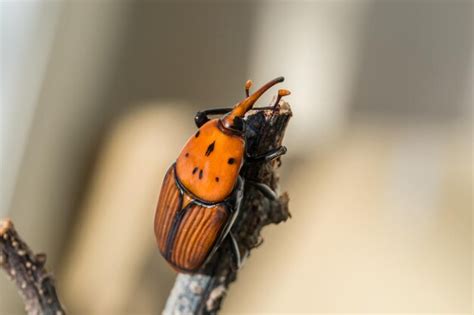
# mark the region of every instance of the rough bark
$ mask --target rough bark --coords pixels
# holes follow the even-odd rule
[[[46,254],[34,254],[25,242],[19,236],[10,220],[6,219],[0,222],[0,267],[4,269],[9,278],[16,284],[19,292],[23,298],[27,313],[31,315],[37,315],[41,314],[48,315],[60,315],[65,313],[56,293],[53,277],[45,270]]]
[[[194,275],[178,274],[176,281],[167,302],[163,314],[216,314],[219,310],[228,291],[229,285],[237,279],[238,270],[235,270],[230,246],[224,244],[216,253],[213,258],[205,267],[202,272]],[[247,260],[252,250],[261,245],[263,240],[260,234],[263,227],[270,224],[277,224],[287,220],[290,216],[288,205],[289,198],[286,193],[281,194],[278,200],[271,200],[266,197],[254,186],[246,184],[240,213],[231,231],[236,237],[242,257]],[[274,148],[281,146],[286,127],[292,114],[289,104],[282,102],[276,110],[254,111],[248,118],[249,132],[255,133],[256,137],[248,143],[249,154],[256,155],[264,153]],[[245,179],[266,184],[274,190],[278,188],[278,176],[275,171],[281,164],[279,159],[272,162],[251,164],[244,170],[242,175]]]

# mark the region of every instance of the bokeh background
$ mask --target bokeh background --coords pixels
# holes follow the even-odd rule
[[[164,172],[194,129],[193,114],[199,109],[233,105],[244,96],[243,83],[250,77],[257,86],[281,74],[287,78],[282,86],[293,91],[287,99],[295,112],[284,141],[289,150],[281,169],[281,190],[290,192],[292,220],[264,231],[265,244],[253,253],[232,287],[222,313],[472,313],[472,177],[473,33],[473,1],[352,1],[272,2],[11,1],[0,2],[1,52],[1,180],[0,217],[11,216],[20,232],[35,250],[48,253],[47,267],[56,274],[58,290],[70,314],[158,314],[176,277],[155,248],[152,224],[154,208]],[[23,314],[23,305],[13,285],[3,275],[0,279],[0,314]],[[259,104],[266,105],[277,90],[273,89]]]

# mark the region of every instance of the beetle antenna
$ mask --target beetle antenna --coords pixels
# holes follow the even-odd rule
[[[278,95],[276,100],[273,106],[272,105],[273,109],[276,109],[282,97],[292,94],[291,93],[289,90],[285,89],[279,89],[278,91]]]
[[[274,85],[276,84],[284,81],[284,77],[278,77],[268,82],[248,97],[237,105],[231,113],[232,114],[236,116],[243,116],[247,111],[251,109],[256,101],[260,96]]]
[[[250,80],[247,80],[245,84],[245,89],[246,97],[249,97],[250,93],[250,89],[253,84],[254,83]]]
[[[276,84],[284,81],[284,77],[278,77],[270,81],[265,84],[252,94],[247,97],[242,101],[234,106],[233,110],[230,113],[220,119],[225,127],[230,128],[233,126],[234,120],[237,117],[243,117],[253,106],[259,97],[265,92],[269,89]],[[247,81],[246,86],[247,86]]]

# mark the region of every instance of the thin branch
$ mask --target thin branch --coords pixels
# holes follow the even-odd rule
[[[202,273],[193,275],[179,274],[166,304],[163,314],[216,314],[219,310],[228,291],[229,285],[237,279],[238,271],[233,268],[232,256],[230,247],[224,244],[216,253]],[[260,233],[263,227],[270,224],[277,224],[287,220],[290,216],[288,205],[289,198],[286,193],[282,194],[277,201],[271,201],[252,185],[246,185],[240,213],[232,229],[239,245],[241,256],[247,259],[253,249],[261,245],[263,241]],[[248,144],[249,152],[255,155],[261,154],[275,148],[281,146],[286,127],[292,114],[288,103],[282,103],[277,110],[256,111],[248,117],[249,132],[253,132],[257,135],[252,142]],[[278,176],[274,170],[280,166],[280,160],[269,163],[259,163],[250,165],[243,173],[245,180],[264,183],[276,190],[278,186]]]
[[[16,285],[24,301],[27,313],[31,315],[61,315],[65,313],[61,304],[57,296],[53,278],[45,269],[46,254],[34,254],[28,246],[20,237],[9,219],[0,220],[0,267],[5,270],[8,276]]]

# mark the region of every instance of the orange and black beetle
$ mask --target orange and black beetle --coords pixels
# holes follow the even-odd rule
[[[157,244],[162,255],[178,271],[192,273],[198,271],[212,255],[222,242],[227,238],[232,244],[239,264],[240,262],[238,247],[230,231],[233,223],[238,214],[243,192],[244,180],[240,174],[243,164],[259,161],[269,161],[286,153],[286,147],[281,147],[270,151],[262,155],[252,156],[246,150],[246,144],[250,136],[246,131],[245,114],[251,109],[258,98],[273,85],[283,81],[284,77],[278,77],[263,86],[253,94],[249,95],[251,81],[247,81],[245,88],[247,97],[232,108],[212,109],[197,113],[195,120],[198,130],[187,142],[176,161],[168,170],[163,182],[155,215],[154,228]],[[261,183],[252,183],[270,197],[275,197],[274,192],[267,186]],[[290,93],[284,89],[278,91],[278,96],[273,108],[279,104],[280,98]],[[219,119],[209,119],[207,115],[226,114]],[[270,109],[266,107],[256,109]]]

